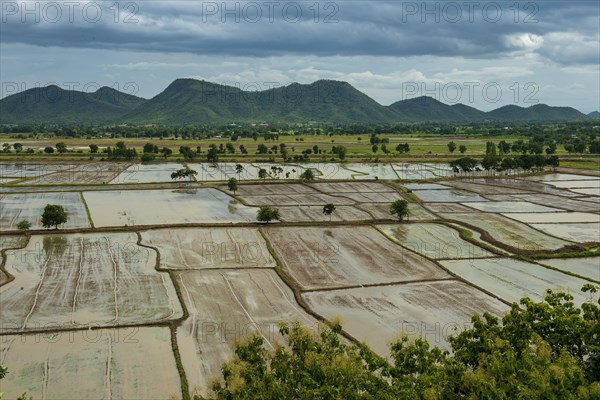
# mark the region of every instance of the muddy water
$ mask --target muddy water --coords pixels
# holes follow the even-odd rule
[[[468,202],[462,203],[463,205],[474,208],[481,211],[499,213],[508,213],[512,212],[517,213],[537,213],[546,212],[563,211],[559,209],[548,207],[528,202],[510,201],[498,201],[496,202]]]
[[[189,223],[232,222],[250,222],[256,220],[256,209],[243,205],[231,197],[214,188],[202,189],[155,190],[84,192],[84,196],[89,207],[95,226],[110,226]]]
[[[446,258],[458,259],[462,258],[483,257],[488,257],[492,255],[489,252],[481,248],[461,239],[457,231],[444,225],[434,224],[401,224],[397,225],[383,225],[379,226],[384,232],[404,246],[409,248],[419,253],[435,259]]]
[[[550,223],[530,224],[535,228],[563,239],[581,243],[590,242],[600,242],[600,223],[596,222],[590,222],[586,223],[566,223],[558,224]]]
[[[581,305],[587,298],[580,290],[583,285],[590,282],[533,264],[509,258],[496,258],[494,259],[483,259],[440,261],[444,266],[468,281],[493,293],[503,299],[510,302],[517,302],[523,297],[529,296],[536,301],[540,301],[548,288],[565,290],[573,294],[576,304]]]
[[[19,221],[24,220],[31,222],[33,229],[43,229],[41,219],[44,208],[47,204],[55,204],[63,206],[68,215],[68,221],[58,227],[63,228],[86,228],[90,226],[85,207],[78,192],[63,193],[40,193],[12,194],[0,195],[0,230],[4,231],[9,230],[15,230]]]
[[[474,202],[489,201],[477,194],[459,190],[449,189],[451,190],[415,190],[412,192],[425,202]]]
[[[405,335],[412,339],[422,337],[428,340],[431,345],[448,349],[447,337],[455,332],[456,327],[459,331],[470,324],[472,315],[489,312],[495,315],[501,315],[507,310],[507,306],[478,290],[461,282],[455,281],[415,283],[403,285],[372,287],[306,293],[302,296],[311,308],[327,318],[339,319],[344,329],[359,340],[365,340],[379,355],[389,356],[389,343],[395,340],[401,335]]]
[[[554,259],[542,260],[538,261],[542,264],[551,266],[561,270],[568,271],[600,282],[600,257],[591,257],[589,258]]]
[[[578,212],[536,212],[534,213],[503,213],[504,216],[526,223],[575,223],[600,222],[600,215],[598,214]]]
[[[179,398],[181,393],[180,381],[171,346],[169,329],[165,327],[142,328],[102,329],[91,331],[77,331],[40,335],[3,336],[0,342],[0,351],[3,365],[9,366],[9,372],[2,381],[2,389],[6,399],[15,399],[24,392],[36,399],[156,399]]]
[[[257,228],[181,228],[179,229],[163,229],[151,230],[142,232],[142,243],[157,247],[161,255],[161,267],[172,269],[238,268],[275,268],[275,261],[270,254],[265,241]]]

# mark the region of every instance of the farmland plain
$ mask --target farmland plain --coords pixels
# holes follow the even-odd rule
[[[471,316],[488,312],[500,317],[524,295],[539,300],[547,288],[567,290],[578,305],[590,299],[579,291],[585,283],[600,282],[597,249],[600,245],[600,196],[569,189],[596,189],[599,177],[561,173],[497,176],[482,170],[462,178],[444,162],[321,163],[277,164],[265,160],[245,162],[228,157],[226,162],[212,163],[178,161],[143,164],[96,162],[85,164],[0,164],[0,248],[3,256],[0,271],[0,363],[10,368],[1,388],[10,400],[25,391],[36,399],[101,398],[187,398],[187,393],[209,395],[211,381],[220,375],[222,363],[233,358],[236,343],[254,334],[264,338],[266,350],[282,341],[277,325],[296,321],[316,333],[319,321],[341,321],[343,341],[364,340],[381,356],[389,356],[388,344],[401,335],[427,338],[431,344],[448,350],[448,336],[470,326]],[[41,230],[40,217],[45,204],[63,204],[70,219],[57,230]],[[279,222],[257,223],[256,211],[262,205],[275,206],[282,216]],[[407,199],[409,214],[402,222],[389,213],[392,201]],[[175,182],[170,172],[188,166],[199,173],[192,182]],[[302,182],[298,176],[308,168],[316,172],[313,182]],[[234,176],[240,182],[234,193],[223,183]],[[16,224],[24,219],[33,223],[30,231],[17,230]],[[330,216],[323,213],[326,202],[337,207]],[[261,167],[268,175],[259,179]]]

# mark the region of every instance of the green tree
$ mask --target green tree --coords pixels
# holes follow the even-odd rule
[[[99,147],[95,144],[91,144],[89,145],[90,153],[94,154],[98,152]]]
[[[25,220],[21,220],[21,221],[17,223],[16,227],[20,230],[28,230],[31,228],[31,224],[29,221]]]
[[[308,168],[301,174],[300,175],[300,179],[305,182],[310,182],[314,181],[315,177],[314,171],[310,168]]]
[[[261,179],[265,179],[268,175],[267,170],[263,168],[260,168],[258,173],[258,177]]]
[[[447,144],[448,149],[451,153],[455,153],[454,152],[456,148],[457,147],[455,142],[452,141]]]
[[[67,152],[67,146],[64,142],[60,142],[55,145],[56,149],[59,153],[63,153]]]
[[[235,169],[238,176],[239,178],[240,174],[244,171],[244,168],[242,164],[236,164]]]
[[[457,159],[450,162],[450,165],[453,169],[456,172],[460,171],[465,172],[470,172],[474,170],[477,166],[478,164],[477,160],[474,159],[470,157],[462,157],[464,158]]]
[[[390,399],[597,399],[600,394],[598,347],[600,323],[598,302],[584,303],[580,309],[574,306],[571,294],[547,292],[544,301],[537,303],[525,297],[501,319],[488,314],[472,317],[472,326],[449,338],[451,352],[433,348],[423,339],[410,340],[406,336],[391,344],[389,357],[379,357],[365,344],[350,344],[340,339],[341,325],[321,326],[316,333],[296,323],[290,326],[282,324],[278,330],[286,341],[271,351],[267,350],[263,336],[255,335],[237,345],[234,359],[222,367],[222,380],[213,385],[214,399]],[[584,289],[591,293],[597,290],[589,284]]]
[[[268,152],[268,148],[264,143],[263,145],[262,143],[257,146],[257,154],[267,154]]]
[[[267,223],[273,220],[280,220],[280,214],[278,209],[270,206],[261,206],[257,212],[257,219],[259,222],[263,222]]]
[[[341,161],[345,160],[346,155],[347,151],[346,147],[342,146],[337,146],[337,154],[339,158]]]
[[[493,170],[494,170],[498,167],[499,161],[499,157],[494,153],[489,152],[491,153],[486,154],[481,163],[483,167],[486,171]]]
[[[46,146],[44,149],[44,152],[48,154],[50,154],[54,153],[54,148],[50,146]]]
[[[214,163],[218,162],[219,156],[217,147],[213,144],[209,146],[209,150],[207,152],[207,157],[206,155],[207,162]]]
[[[462,155],[463,154],[465,153],[467,149],[466,145],[460,145],[459,147],[459,151]]]
[[[167,159],[173,152],[170,148],[164,147],[159,151],[162,153],[164,159]]]
[[[555,155],[552,155],[546,158],[546,164],[553,167],[554,168],[558,167],[560,165],[560,161],[559,157]]]
[[[145,153],[141,155],[140,160],[144,163],[153,161],[155,158],[156,157],[152,154]]]
[[[198,172],[188,167],[177,170],[171,173],[171,179],[175,180],[175,179],[179,180],[180,179],[190,178],[190,181],[193,181],[195,176],[199,173]]]
[[[44,209],[42,216],[42,223],[43,227],[48,228],[54,226],[57,230],[59,225],[67,222],[68,216],[63,206],[59,205],[55,205],[47,204]]]
[[[407,153],[410,151],[410,147],[408,143],[401,143],[396,146],[396,152],[397,150],[400,154]]]
[[[154,150],[155,146],[151,143],[147,142],[143,147],[143,153],[154,153]]]
[[[13,142],[13,147],[17,153],[21,152],[23,148],[23,147],[22,143],[15,142],[14,144]]]
[[[1,365],[0,366],[0,380],[4,378],[8,372],[8,369],[5,367]],[[3,398],[3,394],[4,393],[0,392],[0,400]]]
[[[408,201],[401,199],[393,202],[390,207],[390,214],[396,216],[401,222],[404,218],[408,218],[409,214]]]
[[[505,141],[503,140],[498,143],[498,146],[500,155],[505,155],[511,152],[511,146]]]
[[[236,178],[232,177],[228,180],[227,186],[228,184],[228,189],[234,193],[234,195],[238,188],[238,183]]]
[[[329,220],[331,221],[331,217],[333,212],[335,211],[336,207],[334,204],[330,203],[324,205],[322,212],[324,214],[328,216],[329,216]]]

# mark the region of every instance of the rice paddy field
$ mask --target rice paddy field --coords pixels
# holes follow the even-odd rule
[[[136,328],[102,329],[91,332],[85,331],[62,332],[42,337],[38,335],[5,335],[0,340],[0,352],[3,364],[11,366],[10,372],[3,380],[2,389],[7,399],[15,399],[25,392],[36,399],[108,399],[112,398],[133,399],[151,399],[176,397],[181,393],[180,382],[171,345],[169,328],[164,327],[144,327]]]
[[[525,296],[540,301],[547,289],[566,291],[574,296],[575,303],[579,305],[588,300],[588,296],[579,291],[588,281],[531,263],[509,258],[490,258],[484,259],[441,261],[441,263],[451,271],[467,281],[490,292],[508,302],[517,302]]]
[[[366,287],[304,293],[303,297],[310,307],[329,318],[340,318],[341,323],[353,337],[360,341],[366,341],[378,353],[383,356],[389,355],[388,344],[402,335],[412,338],[420,337],[428,340],[431,344],[444,349],[448,347],[447,337],[461,331],[470,324],[471,317],[486,311],[496,315],[502,315],[508,308],[505,304],[464,283],[455,281],[439,281],[377,287]]]
[[[191,315],[178,330],[178,341],[183,363],[192,391],[206,395],[211,381],[219,372],[222,364],[233,356],[236,342],[256,333],[264,339],[268,349],[274,349],[275,345],[282,342],[278,329],[280,323],[292,323],[297,321],[311,329],[317,329],[317,321],[309,315],[297,304],[291,291],[272,269],[262,270],[179,271],[174,274],[175,278],[182,288],[184,301]]]
[[[110,184],[134,184],[160,182],[172,182],[171,174],[177,170],[183,168],[183,164],[168,163],[163,164],[134,164],[130,166],[111,180]]]
[[[183,314],[173,285],[166,274],[155,271],[156,252],[136,245],[137,237],[130,232],[109,234],[37,235],[32,237],[24,250],[7,250],[6,271],[16,278],[12,281],[0,287],[0,299],[3,311],[0,316],[1,333],[39,331],[55,328],[73,328],[123,325],[162,321],[178,318]]]
[[[181,229],[162,229],[150,230],[142,232],[142,244],[154,247],[158,250],[161,256],[161,267],[168,269],[208,269],[221,268],[225,269],[248,268],[275,268],[275,262],[268,250],[265,240],[257,228],[183,228]]]
[[[594,251],[600,247],[600,176],[554,172],[531,175],[486,176],[484,172],[458,177],[447,164],[435,162],[359,164],[318,163],[284,164],[244,161],[240,172],[233,161],[214,163],[163,162],[144,164],[93,162],[86,164],[2,163],[0,167],[0,363],[10,369],[1,386],[7,400],[26,392],[35,399],[81,399],[85,398],[172,399],[185,397],[185,393],[211,395],[211,382],[220,376],[222,364],[233,357],[237,342],[255,334],[263,338],[268,351],[282,341],[277,325],[297,322],[316,333],[320,322],[341,321],[343,341],[366,341],[380,356],[389,356],[389,343],[402,336],[426,338],[431,344],[448,350],[448,337],[470,326],[471,316],[487,312],[500,317],[524,295],[539,301],[547,289],[563,290],[573,295],[577,306],[591,299],[579,290],[587,283],[600,284],[600,259]],[[46,204],[63,205],[68,216],[67,222],[49,230],[41,226],[41,215]],[[277,207],[281,220],[260,224],[256,217],[259,205]],[[199,172],[193,182],[173,182],[170,173],[186,166]],[[407,199],[409,216],[401,221],[389,213],[392,201]],[[300,182],[299,175],[308,168],[315,172],[314,182]],[[230,191],[224,183],[232,176],[239,180],[237,191]],[[323,213],[326,202],[337,207],[330,216]],[[31,222],[30,230],[21,230],[16,225],[23,220]],[[268,171],[265,178],[257,176],[260,169]]]
[[[459,234],[456,230],[444,225],[432,223],[412,223],[414,224],[392,225],[381,225],[377,227],[393,240],[406,247],[418,253],[433,259],[465,259],[487,257],[493,256],[493,254],[486,250],[460,238]]]
[[[17,229],[17,225],[20,221],[25,220],[31,223],[33,228],[41,229],[42,225],[41,216],[45,206],[48,204],[59,204],[63,206],[68,216],[67,222],[62,224],[61,228],[90,228],[91,224],[89,219],[80,193],[74,192],[62,192],[58,193],[38,193],[0,194],[0,231],[11,231]]]
[[[572,258],[539,260],[539,263],[545,265],[553,267],[560,270],[569,272],[592,280],[596,282],[600,282],[600,257],[591,257],[587,258]]]
[[[283,271],[290,276],[301,289],[308,290],[379,284],[428,279],[438,279],[450,277],[447,273],[432,262],[406,249],[396,245],[372,227],[356,227],[350,230],[343,228],[318,228],[304,227],[292,228],[283,227],[264,229],[265,236],[273,247],[275,253],[281,262]]]
[[[154,190],[94,191],[84,192],[83,195],[89,207],[91,216],[96,226],[102,227],[110,226],[165,225],[177,223],[224,223],[247,222],[255,220],[255,209],[244,205],[219,190],[209,188],[189,189]]]

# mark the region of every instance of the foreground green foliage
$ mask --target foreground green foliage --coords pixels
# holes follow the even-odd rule
[[[425,340],[417,339],[413,344],[404,338],[391,345],[391,360],[377,356],[365,345],[349,345],[340,339],[341,326],[336,324],[322,329],[315,335],[297,324],[291,327],[281,326],[280,331],[287,343],[270,352],[265,349],[262,337],[256,336],[237,346],[235,359],[222,367],[223,379],[213,385],[214,399],[498,399],[600,399],[600,309],[597,303],[586,303],[580,308],[574,307],[572,295],[548,291],[543,302],[536,303],[527,298],[521,300],[520,305],[514,304],[502,320],[488,314],[472,319],[473,326],[451,338],[452,354],[430,346]],[[597,289],[588,284],[583,290],[594,294]]]

